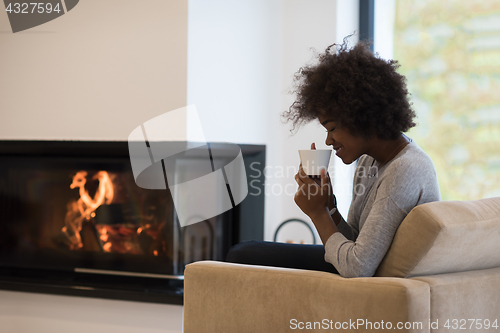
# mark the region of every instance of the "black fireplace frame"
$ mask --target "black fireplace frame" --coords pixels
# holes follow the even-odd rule
[[[73,272],[49,269],[11,267],[0,264],[0,289],[6,290],[63,295],[90,297],[171,304],[183,304],[183,276],[161,276],[157,274],[134,274],[115,272],[103,270],[89,273],[80,271],[76,268]],[[264,145],[239,144],[247,172],[247,182],[252,188],[253,195],[248,195],[238,206],[224,213],[224,218],[238,223],[225,223],[226,234],[230,235],[228,242],[224,242],[223,253],[226,254],[231,246],[245,240],[264,240],[264,172],[266,149]],[[65,157],[89,157],[106,159],[110,157],[129,158],[128,141],[56,141],[0,140],[0,157],[9,157],[28,156],[36,158]],[[256,174],[252,174],[250,170],[261,170]]]

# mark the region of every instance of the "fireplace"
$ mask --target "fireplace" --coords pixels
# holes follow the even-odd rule
[[[136,185],[130,162],[128,142],[40,141],[0,141],[0,288],[14,290],[177,304],[182,304],[184,266],[190,262],[207,259],[223,260],[231,246],[243,240],[263,239],[263,217],[264,213],[263,168],[265,164],[265,147],[260,145],[239,145],[247,172],[247,179],[253,189],[239,205],[228,211],[197,223],[180,227],[175,207],[169,190],[147,190]],[[192,157],[184,163],[196,163],[196,156]],[[217,144],[210,145],[217,150]]]

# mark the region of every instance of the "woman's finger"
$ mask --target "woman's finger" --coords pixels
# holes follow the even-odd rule
[[[319,180],[314,180],[307,175],[303,169],[301,164],[300,164],[298,173],[296,174],[295,179],[299,185],[302,184],[315,184],[319,186],[321,186],[321,181]]]
[[[326,185],[325,184],[329,183],[327,182],[326,171],[325,169],[321,169],[321,173],[320,171],[321,177],[321,185],[322,187]]]
[[[305,178],[308,178],[307,174],[306,174],[301,165],[300,165],[298,173],[299,177],[303,178],[301,179]]]
[[[328,173],[324,168],[321,172],[321,187],[329,193],[332,193],[331,184],[331,182]]]
[[[325,170],[325,179],[328,183],[330,181],[330,177],[328,172]]]
[[[305,183],[307,179],[309,179],[307,175],[306,175],[304,170],[303,170],[301,166],[300,165],[298,173],[295,175],[295,179],[298,184],[300,185]]]
[[[317,184],[313,179],[308,176],[302,168],[300,168],[299,171],[296,176],[298,176],[302,184],[303,183],[308,184],[315,183]]]
[[[301,185],[303,182],[298,173],[297,175],[296,173],[295,177],[294,177],[298,185]]]
[[[299,186],[295,194],[295,198],[297,198],[301,196],[301,195],[305,195],[305,192],[303,188],[304,188],[304,184],[303,184]]]

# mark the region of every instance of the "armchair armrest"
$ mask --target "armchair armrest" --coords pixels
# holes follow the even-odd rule
[[[318,330],[344,324],[343,331],[361,332],[375,330],[375,325],[371,330],[368,321],[373,325],[390,324],[394,330],[398,323],[415,323],[411,329],[398,329],[398,332],[429,332],[428,326],[430,315],[430,293],[428,284],[421,281],[400,278],[384,277],[355,278],[347,279],[335,274],[324,272],[238,264],[210,261],[201,261],[185,266],[184,309],[184,333],[215,332],[288,332],[293,328],[306,328],[307,323]]]

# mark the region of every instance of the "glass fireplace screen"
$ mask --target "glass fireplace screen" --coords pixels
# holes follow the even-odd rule
[[[182,275],[184,267],[189,262],[206,259],[221,259],[225,246],[221,240],[226,231],[224,214],[193,225],[181,228],[176,220],[175,210],[169,190],[147,190],[139,187],[135,184],[128,156],[94,156],[90,154],[42,155],[16,154],[0,156],[0,266],[9,267],[73,270],[99,270],[167,275]]]

